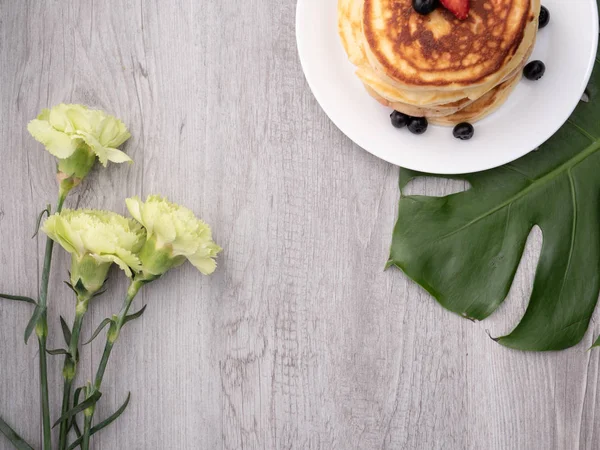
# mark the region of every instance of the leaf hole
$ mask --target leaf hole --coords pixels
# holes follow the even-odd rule
[[[520,321],[525,313],[527,307],[532,293],[535,274],[541,253],[543,238],[542,231],[536,224],[532,229],[527,239],[524,251],[508,295],[504,302],[492,316],[486,320],[486,327],[491,332],[490,336],[503,336],[511,332]]]
[[[589,103],[591,99],[591,93],[588,87],[586,89],[582,95],[581,100],[582,102]]]
[[[404,187],[403,192],[404,195],[426,195],[432,197],[441,197],[462,192],[469,190],[471,187],[469,181],[434,177],[418,177],[413,179]]]

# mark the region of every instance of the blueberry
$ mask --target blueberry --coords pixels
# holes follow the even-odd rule
[[[398,111],[393,111],[390,115],[392,125],[396,128],[402,128],[406,126],[409,121],[409,116],[405,114]]]
[[[424,117],[410,117],[409,121],[407,126],[409,131],[414,134],[419,135],[425,133],[428,127],[428,120]]]
[[[539,29],[543,28],[548,25],[548,24],[550,20],[550,13],[549,11],[546,7],[542,6],[541,7],[539,18]]]
[[[453,132],[454,137],[461,140],[468,140],[472,138],[474,134],[474,127],[470,123],[464,122],[455,126]]]
[[[534,81],[538,80],[543,77],[546,69],[545,65],[542,61],[536,60],[527,64],[524,68],[523,73],[526,78],[530,80]]]
[[[422,15],[427,15],[434,11],[439,5],[439,0],[412,0],[413,7],[416,12]]]

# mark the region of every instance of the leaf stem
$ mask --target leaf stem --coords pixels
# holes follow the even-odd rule
[[[105,346],[101,361],[98,367],[93,385],[89,389],[87,393],[87,397],[100,390],[103,378],[112,349],[119,336],[121,329],[125,323],[127,314],[135,297],[143,285],[146,281],[142,279],[133,279],[129,287],[121,309],[118,316],[114,317],[109,327],[107,334]],[[81,450],[88,450],[91,433],[92,422],[95,409],[95,405],[92,405],[84,411],[85,419],[83,436]]]
[[[48,331],[46,306],[47,308],[47,298],[53,246],[53,241],[47,237],[46,244],[39,300],[39,305],[44,309],[36,326],[36,333],[38,337],[39,351],[40,377],[40,394],[42,414],[43,438],[43,450],[51,450],[51,433],[49,403],[47,372],[46,346]],[[60,190],[56,209],[56,213],[61,211],[65,200],[69,192],[62,189]]]
[[[77,373],[79,339],[84,317],[87,311],[89,301],[92,296],[84,294],[77,294],[76,312],[71,334],[71,338],[69,344],[69,355],[66,356],[63,367],[63,376],[64,380],[63,387],[63,397],[61,411],[61,416],[69,410],[70,406],[70,397],[73,381]],[[64,421],[60,423],[59,442],[58,450],[64,450],[67,445],[67,438],[69,421]]]

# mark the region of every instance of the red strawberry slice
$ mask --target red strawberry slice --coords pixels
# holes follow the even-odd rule
[[[440,0],[442,5],[455,15],[458,19],[463,20],[467,18],[469,13],[470,5],[470,0]]]

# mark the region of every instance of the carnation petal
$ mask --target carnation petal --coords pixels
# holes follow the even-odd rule
[[[132,252],[124,249],[119,249],[117,252],[117,256],[129,267],[136,272],[139,272],[141,269],[141,263],[138,256]]]
[[[191,255],[188,259],[201,273],[205,275],[209,275],[213,273],[216,268],[216,264],[215,260],[210,257]]]
[[[69,105],[61,105],[65,107],[65,114],[68,118],[70,122],[71,126],[70,132],[84,131],[87,132],[93,132],[94,129],[92,121],[93,121],[93,115],[94,111],[89,109],[85,106],[77,104],[71,104]]]
[[[120,269],[124,272],[127,277],[131,278],[133,274],[129,266],[120,258],[114,255],[103,255],[91,254],[92,257],[97,261],[101,263],[104,262],[104,263],[108,262],[117,264]]]
[[[122,151],[115,148],[105,148],[108,160],[114,163],[122,163],[126,162],[133,163],[133,161],[127,154]]]
[[[58,215],[55,225],[55,232],[58,242],[67,252],[82,255],[85,251],[81,237],[73,231],[69,223]]]
[[[38,120],[49,121],[50,111],[49,109],[45,108],[40,112],[40,113],[37,118]]]
[[[102,123],[99,136],[99,141],[106,147],[111,147],[116,148],[122,144],[131,137],[131,136],[124,124],[119,120],[111,116],[107,116]]]
[[[177,235],[176,229],[171,218],[167,215],[164,215],[154,222],[154,228],[155,233],[159,236],[161,241],[164,243],[170,244],[176,240],[178,236]]]
[[[97,156],[101,164],[105,167],[107,166],[108,156],[105,148],[101,144],[96,137],[89,133],[82,131],[78,132],[78,134],[90,147]]]
[[[67,133],[72,133],[74,128],[67,114],[69,105],[61,104],[56,106],[49,110],[48,117],[48,121],[51,126],[55,129],[62,132]]]
[[[142,223],[141,211],[142,203],[139,197],[135,196],[134,197],[126,199],[126,205],[129,212],[134,219],[140,223]]]
[[[61,159],[65,159],[71,156],[75,151],[78,146],[80,141],[76,139],[73,139],[68,135],[55,129],[46,121],[35,119],[28,123],[28,130],[34,138],[45,146],[48,151],[54,156]]]

